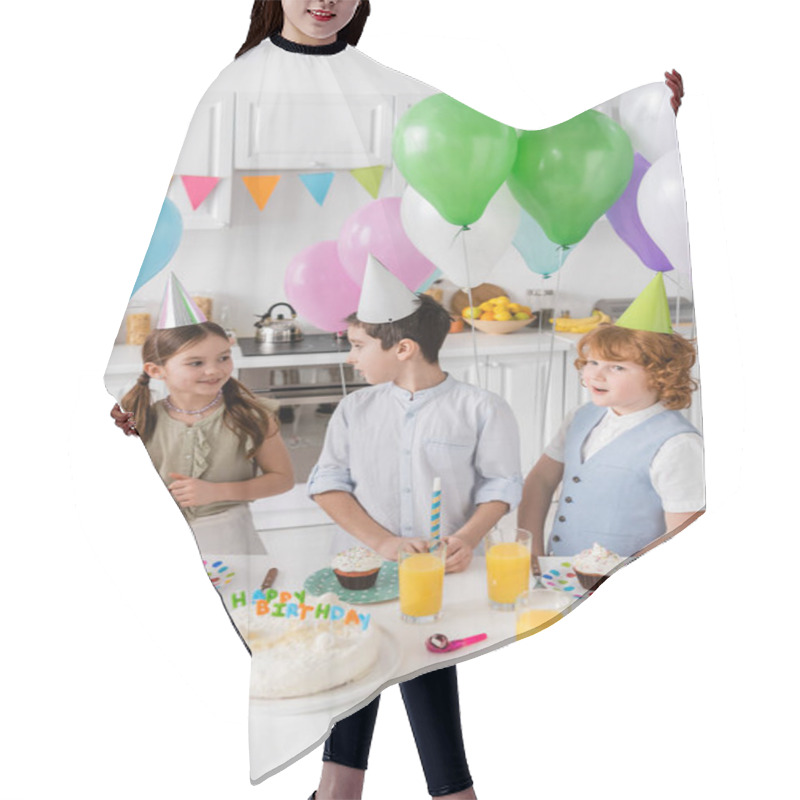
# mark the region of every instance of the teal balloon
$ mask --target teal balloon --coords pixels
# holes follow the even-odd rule
[[[168,264],[178,248],[182,235],[182,218],[177,206],[169,199],[165,198],[149,245],[133,289],[132,296],[142,286],[150,280]]]
[[[546,277],[556,272],[562,265],[566,254],[563,247],[553,242],[547,237],[542,228],[524,209],[520,216],[520,224],[514,239],[513,244],[531,271]]]
[[[393,156],[398,167],[410,185],[431,204],[446,221],[454,225],[467,226],[477,221],[483,214],[490,200],[507,178],[516,158],[517,136],[514,129],[481,114],[444,94],[438,94],[427,98],[410,108],[396,126],[393,141]]]
[[[590,110],[556,126],[539,131],[525,131],[520,134],[517,157],[508,181],[513,194],[524,210],[537,220],[550,240],[564,246],[576,243],[584,237],[596,220],[608,210],[624,192],[633,171],[634,151],[628,136],[619,125],[602,113]]]

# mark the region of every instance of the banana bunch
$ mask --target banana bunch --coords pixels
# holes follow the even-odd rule
[[[592,330],[602,323],[609,323],[612,321],[610,316],[596,309],[591,314],[591,316],[582,318],[559,317],[552,321],[556,332],[580,333],[586,333]]]

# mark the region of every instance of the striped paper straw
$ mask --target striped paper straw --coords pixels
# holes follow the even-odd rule
[[[432,502],[431,513],[431,537],[438,540],[441,535],[441,481],[439,477],[435,477],[433,484]]]

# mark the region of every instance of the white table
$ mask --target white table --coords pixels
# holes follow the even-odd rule
[[[250,748],[251,780],[260,780],[317,746],[327,735],[333,722],[370,701],[385,687],[438,667],[446,666],[515,641],[515,616],[513,612],[492,610],[488,604],[484,558],[476,555],[466,572],[445,575],[443,616],[437,622],[413,625],[400,620],[398,600],[355,606],[358,610],[371,615],[370,624],[378,624],[399,653],[397,666],[392,674],[377,674],[359,682],[360,695],[337,690],[313,696],[312,710],[303,709],[297,699],[289,701],[267,701],[252,699],[250,705]],[[272,588],[281,591],[298,592],[309,575],[331,564],[325,547],[303,547],[286,531],[280,545],[273,545],[266,556],[205,556],[210,573],[217,575],[213,566],[218,560],[230,569],[223,575],[235,574],[219,590],[230,610],[232,596],[245,592],[248,603],[270,567],[278,567],[278,576]],[[444,633],[450,640],[486,632],[487,640],[448,654],[432,654],[425,648],[425,641],[432,633]],[[564,558],[541,558],[541,565],[544,572],[563,563]],[[576,596],[583,591],[576,583]]]

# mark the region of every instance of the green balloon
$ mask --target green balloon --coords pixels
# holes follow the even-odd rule
[[[618,124],[600,112],[589,110],[561,124],[539,131],[523,131],[519,137],[517,158],[507,182],[519,204],[537,220],[550,240],[564,246],[574,244],[583,238],[597,219],[609,209],[625,190],[633,170],[634,151],[628,136]]]
[[[451,224],[464,226],[472,224],[482,216],[489,202],[508,176],[516,157],[517,135],[514,129],[479,113],[446,95],[438,93],[412,106],[398,123],[394,133],[393,152],[395,163],[411,186],[435,207],[441,216]]]

